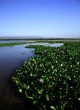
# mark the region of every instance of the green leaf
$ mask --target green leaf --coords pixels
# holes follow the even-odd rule
[[[33,97],[27,96],[26,95],[27,98],[32,99],[33,99]]]
[[[49,101],[49,95],[47,93],[46,96],[45,96],[47,101]]]
[[[50,107],[52,110],[56,110],[54,106],[50,106]]]
[[[41,94],[42,94],[43,90],[44,89],[38,89],[38,93]]]

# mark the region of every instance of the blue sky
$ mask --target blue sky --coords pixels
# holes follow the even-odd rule
[[[36,36],[57,37],[69,37],[79,36],[80,34],[80,0],[0,0],[0,36]]]

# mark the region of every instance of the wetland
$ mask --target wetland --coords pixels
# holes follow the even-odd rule
[[[47,40],[46,42],[39,42],[39,41],[35,43],[30,42],[25,44],[22,44],[23,42],[17,45],[17,44],[12,45],[11,43],[8,43],[9,45],[4,44],[4,45],[0,47],[0,81],[0,109],[5,110],[32,110],[68,110],[70,109],[75,110],[79,110],[80,108],[80,81],[80,41],[62,41],[54,44],[54,40],[50,45],[50,41]]]

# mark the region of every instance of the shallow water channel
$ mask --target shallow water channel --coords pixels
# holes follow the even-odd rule
[[[16,98],[12,93],[9,88],[8,83],[8,81],[12,73],[13,74],[15,72],[16,68],[18,68],[22,63],[23,62],[29,57],[30,58],[34,56],[34,49],[31,49],[25,48],[25,45],[17,45],[19,46],[14,46],[0,47],[0,110],[8,110],[6,109],[11,110],[14,108],[15,109],[14,105],[15,106],[18,106],[16,105],[21,103],[20,100],[16,99]]]
[[[23,62],[26,60],[28,59],[26,58],[31,58],[35,56],[34,53],[34,49],[26,48],[25,47],[26,45],[30,45],[33,43],[30,43],[28,44],[13,46],[0,47],[0,110],[33,110],[32,108],[27,106],[27,105],[24,104],[24,102],[16,97],[13,91],[12,92],[9,85],[9,80],[12,74],[15,73],[16,70],[22,63]],[[62,46],[62,43],[57,43],[53,44],[45,43],[41,44],[43,43],[39,44],[41,43],[35,43],[32,45],[41,45],[50,46],[48,45],[55,47]]]

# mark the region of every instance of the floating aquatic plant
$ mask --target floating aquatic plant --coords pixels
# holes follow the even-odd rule
[[[23,66],[18,69],[15,74],[12,78],[13,82],[14,83],[16,87],[18,92],[23,96],[25,96],[25,99],[29,99],[33,101],[31,102],[40,110],[73,110],[80,110],[80,71],[80,46],[79,42],[71,42],[73,43],[68,42],[70,43],[65,43],[63,47],[53,48],[54,47],[36,46],[28,46],[28,48],[35,48],[35,52],[36,56],[29,61],[29,60],[24,62]]]

